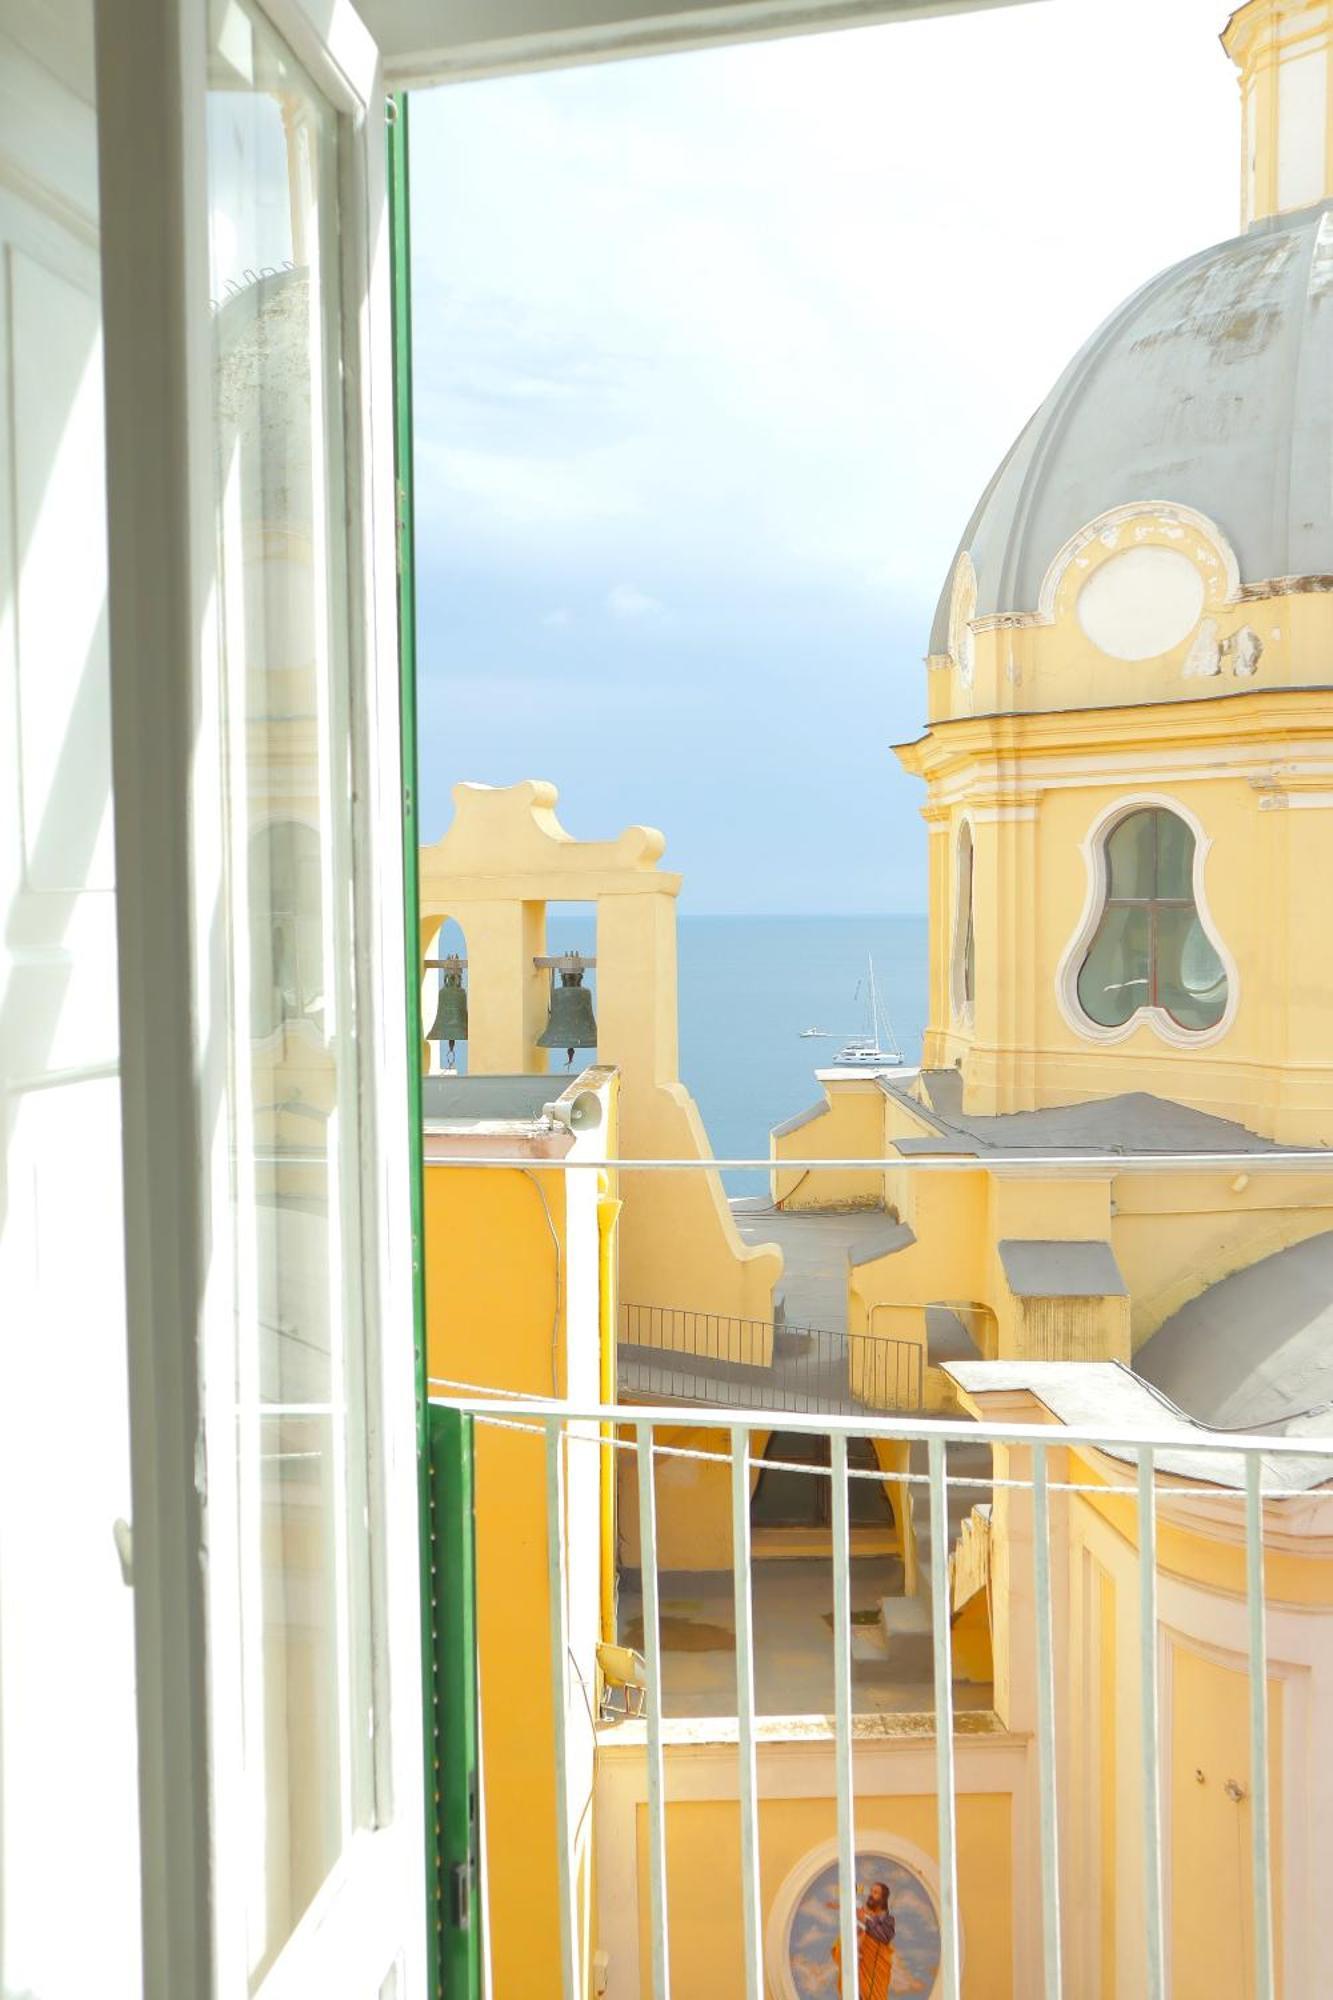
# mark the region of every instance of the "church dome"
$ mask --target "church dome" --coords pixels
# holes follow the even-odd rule
[[[1236,554],[1242,587],[1285,578],[1323,578],[1333,571],[1333,205],[1326,201],[1301,213],[1263,220],[1238,237],[1207,249],[1155,276],[1109,317],[1075,357],[996,471],[966,529],[934,621],[930,652],[948,652],[954,574],[963,555],[969,556],[977,586],[972,618],[1036,611],[1044,575],[1068,540],[1105,512],[1128,504],[1162,502],[1191,509],[1217,524]]]

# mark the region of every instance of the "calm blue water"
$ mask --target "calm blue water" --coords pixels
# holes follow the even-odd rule
[[[927,1001],[927,928],[925,916],[753,917],[681,915],[679,922],[679,1019],[681,1076],[699,1105],[715,1154],[720,1157],[767,1157],[769,1128],[819,1100],[813,1069],[829,1064],[844,1037],[865,1030],[864,1001],[856,992],[873,954],[880,1006],[907,1062],[917,1060]],[[592,910],[566,905],[548,916],[548,950],[594,950]],[[726,1176],[731,1193],[762,1193],[764,1179],[754,1172]],[[801,1040],[800,1031],[810,1025],[832,1030],[834,1040]]]
[[[681,1076],[698,1103],[718,1157],[765,1157],[770,1126],[819,1101],[813,1070],[830,1063],[844,1036],[863,1031],[866,1024],[857,982],[864,982],[868,954],[873,956],[880,1004],[906,1061],[917,1060],[927,1004],[927,927],[925,917],[681,917],[679,928]],[[763,1192],[762,1176],[745,1174],[727,1176],[732,1192]],[[835,1041],[801,1040],[800,1031],[809,1025],[833,1030]]]
[[[681,1076],[699,1105],[714,1152],[719,1157],[767,1157],[769,1128],[819,1101],[813,1069],[830,1064],[843,1038],[866,1029],[862,984],[872,954],[881,1009],[907,1062],[917,1060],[927,1003],[927,926],[925,916],[753,917],[682,915],[679,919],[679,1015]],[[548,950],[595,950],[592,907],[562,904],[548,915]],[[731,1193],[762,1193],[763,1177],[755,1172],[726,1176]],[[440,951],[465,949],[461,935],[451,925],[441,938]],[[809,1025],[831,1030],[833,1040],[802,1040],[799,1032]],[[556,1055],[551,1068],[562,1072],[565,1057]],[[466,1049],[459,1047],[460,1066],[466,1069]]]

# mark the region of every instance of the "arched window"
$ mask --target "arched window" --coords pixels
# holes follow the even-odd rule
[[[965,820],[959,832],[956,849],[954,915],[954,928],[951,971],[951,996],[954,1014],[965,1019],[972,1015],[975,991],[974,857],[971,824]]]
[[[1104,840],[1105,894],[1100,917],[1077,976],[1077,997],[1085,1016],[1101,1027],[1122,1027],[1141,1009],[1160,1009],[1183,1030],[1202,1032],[1220,1022],[1229,998],[1226,969],[1200,918],[1193,887],[1195,836],[1184,820],[1168,810],[1154,807],[1135,810],[1116,823]]]

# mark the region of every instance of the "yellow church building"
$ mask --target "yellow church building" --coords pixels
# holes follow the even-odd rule
[[[1222,36],[1240,75],[1242,233],[1149,280],[1088,340],[1012,447],[965,528],[929,638],[925,732],[896,753],[922,784],[929,839],[929,1017],[919,1066],[820,1070],[821,1101],[773,1130],[769,1198],[729,1204],[676,1061],[674,896],[656,833],[579,843],[559,825],[551,786],[459,787],[451,830],[422,856],[422,972],[446,920],[463,928],[444,1020],[470,1030],[468,1076],[430,1078],[427,1240],[431,1372],[443,1394],[493,1391],[570,1411],[569,1609],[567,1705],[529,1704],[531,1756],[498,1755],[484,1775],[493,1878],[521,1894],[515,1829],[570,1811],[555,1773],[560,1742],[575,1745],[577,1939],[552,1920],[507,1940],[500,1995],[580,1993],[629,2000],[660,1990],[663,1912],[675,1992],[750,2000],[757,1921],[766,2000],[848,1993],[837,1930],[838,1778],[847,1738],[828,1671],[831,1432],[841,1425],[854,1498],[847,1527],[859,1912],[858,2000],[908,1993],[1035,2000],[1061,1946],[1066,1996],[1117,2000],[1155,1992],[1156,1941],[1174,2000],[1333,1995],[1319,1887],[1333,1813],[1333,1466],[1314,1447],[1333,1427],[1333,929],[1325,918],[1333,838],[1333,0],[1247,0]],[[533,1525],[544,1487],[540,1444],[478,1427],[482,1742],[527,1702],[552,1603]],[[549,1076],[545,1010],[573,974],[589,1000],[585,1074]],[[941,1843],[932,1630],[950,1660],[955,1900]],[[596,905],[597,952],[574,969],[547,951],[547,912],[564,901]],[[750,1616],[758,1634],[753,1789],[738,1754],[736,1657]],[[1144,1737],[1151,1739],[1161,1825],[1161,1922],[1143,1888]],[[1252,1762],[1255,1532],[1262,1530],[1265,1770]],[[931,1412],[952,1427],[948,1506],[930,1519],[922,1486]],[[1217,1427],[1273,1439],[1260,1471],[1214,1448]],[[1271,1951],[1252,1872],[1265,1808],[1272,1864]],[[588,1424],[617,1391],[638,1425]],[[1054,1426],[1041,1495],[1034,1492],[1041,1428]],[[645,1487],[635,1436],[663,1453]],[[756,1465],[732,1455],[738,1409]],[[1155,1465],[1136,1466],[1135,1435],[1157,1440]],[[580,1140],[572,1105],[602,1107]],[[1063,1891],[1052,1935],[1047,1866]]]

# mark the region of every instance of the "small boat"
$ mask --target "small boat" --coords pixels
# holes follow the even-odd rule
[[[891,1027],[880,1008],[876,989],[873,958],[868,963],[867,998],[867,1026],[862,1033],[849,1036],[833,1059],[833,1067],[876,1068],[900,1067],[903,1060]]]
[[[815,1027],[809,1027],[800,1032],[800,1038],[805,1039],[817,1038],[822,1039],[833,1039],[832,1032]]]

